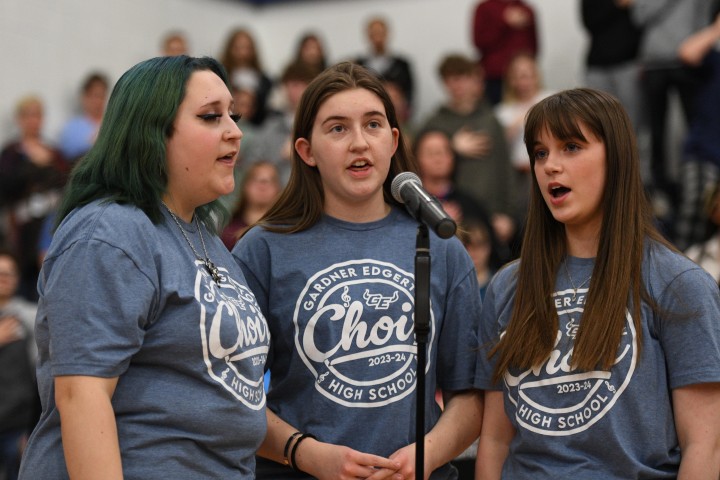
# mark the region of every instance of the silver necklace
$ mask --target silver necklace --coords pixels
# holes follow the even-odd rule
[[[580,285],[576,287],[569,272],[567,265],[567,261],[564,261],[563,263],[567,277],[572,286],[573,290],[573,294],[571,300],[573,303],[576,299],[577,293],[579,289],[586,285],[590,281],[592,274],[584,281]]]
[[[203,237],[201,225],[199,223],[197,216],[195,214],[195,223],[200,237],[201,243],[205,256],[204,258],[199,255],[182,226],[177,217],[163,201],[162,203],[180,230],[183,236],[190,247],[195,257],[202,262],[208,272],[216,283],[219,283],[222,278],[219,270],[215,264],[210,260]]]

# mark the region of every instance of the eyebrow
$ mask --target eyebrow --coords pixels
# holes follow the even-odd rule
[[[375,110],[369,111],[363,114],[363,118],[370,118],[378,116],[386,118],[386,115],[382,112]],[[332,121],[345,120],[349,117],[340,115],[334,115],[329,117],[322,121],[321,125],[325,124]]]
[[[222,105],[223,103],[223,99],[220,99],[216,100],[210,101],[201,105],[200,104],[200,108],[204,108],[205,107]],[[231,97],[229,97],[229,105],[232,109],[235,105],[234,99]]]

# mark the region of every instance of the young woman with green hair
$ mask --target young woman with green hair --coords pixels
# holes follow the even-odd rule
[[[180,56],[149,59],[130,68],[115,85],[96,144],[75,168],[58,214],[59,223],[43,265],[38,286],[40,296],[37,323],[39,388],[43,406],[42,416],[30,439],[21,467],[21,479],[85,478],[124,479],[171,478],[254,478],[254,453],[265,435],[263,372],[269,341],[267,326],[239,268],[216,234],[216,222],[223,214],[216,199],[234,189],[233,171],[242,138],[223,67],[213,59]]]

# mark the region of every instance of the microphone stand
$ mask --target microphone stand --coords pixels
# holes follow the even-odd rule
[[[416,480],[424,480],[424,447],[425,417],[425,375],[427,351],[426,347],[430,326],[430,250],[428,228],[424,223],[420,222],[417,231],[415,265],[415,303],[414,326],[417,348],[416,423],[416,453],[415,462]]]

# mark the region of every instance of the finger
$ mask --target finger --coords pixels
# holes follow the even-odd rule
[[[373,473],[366,478],[366,480],[384,480],[389,479],[396,480],[400,480],[404,477],[395,470],[387,469],[376,469]]]
[[[398,461],[375,455],[368,454],[363,457],[359,463],[377,469],[388,469],[393,471],[397,471],[401,466]]]

